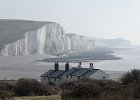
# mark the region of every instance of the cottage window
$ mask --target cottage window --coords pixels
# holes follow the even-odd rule
[[[42,78],[45,80],[45,77]]]
[[[105,75],[104,77],[103,75],[103,79],[106,79]]]
[[[78,76],[78,79],[80,79],[80,76]]]
[[[50,78],[48,78],[49,83],[50,82]]]
[[[66,78],[68,78],[68,75],[66,75]]]
[[[72,76],[71,77],[72,79]]]

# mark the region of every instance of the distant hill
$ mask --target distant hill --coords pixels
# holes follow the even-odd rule
[[[96,38],[95,41],[95,46],[98,46],[101,47],[99,46],[103,47],[101,46],[106,47],[131,47],[131,42],[127,40],[120,38],[112,39],[108,39]]]

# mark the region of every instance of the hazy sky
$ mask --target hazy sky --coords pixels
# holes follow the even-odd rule
[[[123,37],[123,38],[131,40],[134,44],[140,44],[140,0],[0,0],[0,19],[22,19],[35,20],[50,21],[54,21],[59,23],[63,27],[66,32],[70,32],[88,36],[90,37],[109,38]]]

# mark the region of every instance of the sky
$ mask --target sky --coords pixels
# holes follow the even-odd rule
[[[47,21],[51,21],[59,23],[64,29],[66,33],[76,33],[80,35],[89,36],[87,37],[108,38],[122,38],[130,40],[135,45],[140,45],[140,0],[0,0],[0,19],[19,19],[30,20]]]

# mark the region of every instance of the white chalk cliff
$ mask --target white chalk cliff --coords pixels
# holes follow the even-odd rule
[[[75,34],[66,34],[63,29],[60,25],[54,22],[38,22],[40,25],[34,22],[22,21],[15,21],[11,20],[13,21],[7,21],[7,23],[13,22],[15,26],[14,28],[11,28],[11,26],[7,27],[7,30],[9,27],[12,31],[11,31],[4,30],[3,23],[2,25],[0,23],[0,35],[2,36],[0,42],[0,55],[3,56],[24,55],[32,55],[51,54],[62,54],[68,51],[82,49],[89,49],[94,47],[94,40],[92,40],[88,38],[83,36],[79,36]],[[23,27],[19,30],[15,28],[20,28],[18,27]],[[10,41],[5,40],[7,35],[8,40]],[[22,23],[26,24],[28,26],[23,25]],[[30,28],[29,30],[27,26],[31,27]],[[2,20],[2,22],[4,23],[6,22]],[[6,36],[5,34],[4,36],[4,32],[7,34]],[[6,33],[7,32],[9,32],[9,34]],[[20,36],[17,35],[21,34],[20,35]],[[22,28],[22,33],[21,31]],[[9,25],[8,23],[7,25]],[[13,33],[13,29],[14,31]],[[5,36],[5,39],[4,38]]]

